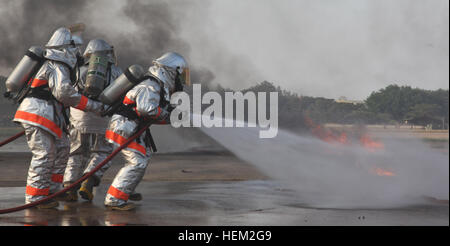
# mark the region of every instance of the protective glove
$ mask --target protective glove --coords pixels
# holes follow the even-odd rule
[[[85,111],[87,111],[95,113],[97,115],[101,116],[104,111],[105,111],[108,106],[108,105],[101,103],[103,102],[96,101],[92,99],[88,99],[88,102],[86,106]]]
[[[156,123],[162,124],[166,124],[170,123],[170,113],[168,109],[169,106],[167,105],[164,107],[158,107],[157,112],[158,112],[157,115],[149,116],[145,116],[144,119],[146,121],[153,121]]]

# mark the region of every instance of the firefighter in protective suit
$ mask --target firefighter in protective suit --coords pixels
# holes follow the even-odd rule
[[[76,91],[72,84],[76,77],[77,58],[80,54],[78,44],[81,39],[73,36],[69,29],[63,27],[56,30],[45,47],[44,55],[45,61],[30,83],[31,89],[19,106],[14,117],[14,122],[20,123],[24,128],[28,145],[32,153],[32,158],[28,172],[25,199],[27,204],[44,198],[60,189],[63,178],[63,174],[67,163],[69,151],[69,141],[65,131],[68,119],[65,110],[70,106],[86,111],[90,111],[101,114],[103,110],[103,104],[87,98]],[[60,205],[55,200],[49,200],[48,202],[38,205],[38,208],[52,208]]]
[[[170,104],[170,97],[174,92],[182,90],[184,84],[189,85],[190,81],[189,74],[189,69],[186,60],[180,55],[170,51],[154,61],[143,81],[138,84],[126,93],[122,106],[112,117],[106,132],[106,140],[117,146],[123,144],[127,139],[140,129],[139,124],[150,120],[158,124],[168,124],[170,120],[170,114],[172,107]],[[130,210],[135,208],[134,204],[128,202],[138,184],[144,176],[150,157],[149,131],[147,131],[121,151],[121,153],[126,162],[125,166],[118,172],[107,192],[104,203],[108,210]]]
[[[111,153],[113,148],[111,144],[105,140],[105,132],[110,118],[99,116],[91,112],[85,112],[76,108],[70,108],[70,139],[71,145],[69,158],[65,172],[63,181],[65,188],[75,182],[85,174],[91,171]],[[100,89],[103,90],[120,75],[122,74],[122,70],[116,65],[117,61],[115,55],[113,47],[102,39],[94,39],[89,42],[83,55],[85,63],[80,69],[80,75],[78,79],[77,86],[78,92],[84,92],[89,97],[86,87],[86,81],[88,70],[92,75],[92,70],[89,70],[89,63],[91,56],[100,53],[104,55],[106,68],[106,73],[104,74],[105,80]],[[110,161],[92,176],[83,182],[79,191],[82,198],[91,201],[93,198],[93,187],[98,186],[104,173],[110,167]],[[78,201],[77,189],[66,192],[65,201]]]

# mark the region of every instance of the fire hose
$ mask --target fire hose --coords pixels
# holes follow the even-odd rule
[[[5,140],[0,143],[0,147],[9,143],[20,137],[25,134],[25,131],[23,131]]]
[[[150,122],[145,123],[145,124],[139,131],[129,138],[126,142],[121,145],[110,154],[107,158],[97,165],[97,167],[92,170],[84,175],[78,180],[74,183],[67,187],[45,198],[31,203],[16,207],[5,209],[0,210],[0,214],[10,213],[22,210],[36,206],[40,204],[56,197],[68,191],[77,186],[82,182],[91,176],[112,159],[116,155],[123,149],[127,147],[130,143],[146,131],[146,129],[154,122]],[[8,143],[21,136],[25,132],[22,132],[3,142],[2,141],[2,145]]]

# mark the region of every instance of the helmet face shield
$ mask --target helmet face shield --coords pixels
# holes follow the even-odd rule
[[[189,68],[185,67],[180,75],[181,82],[186,85],[189,86],[191,85],[190,78],[190,73]]]
[[[178,74],[181,83],[183,84],[190,85],[190,73],[188,65],[186,61],[180,54],[173,52],[167,52],[165,54],[153,61],[153,64],[160,67],[164,67],[167,69],[171,70],[175,70]]]

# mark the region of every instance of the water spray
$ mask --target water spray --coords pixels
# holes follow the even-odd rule
[[[199,129],[215,140],[234,154],[239,158],[256,167],[273,179],[280,181],[282,185],[295,192],[303,203],[313,207],[350,209],[359,208],[391,208],[430,203],[424,197],[431,197],[441,200],[448,200],[449,184],[449,174],[448,156],[440,152],[429,148],[419,141],[402,141],[394,139],[387,139],[383,142],[384,148],[373,148],[357,141],[351,144],[330,143],[319,138],[299,135],[279,129],[278,134],[275,138],[265,139],[258,138],[260,127],[210,128],[202,127]]]

